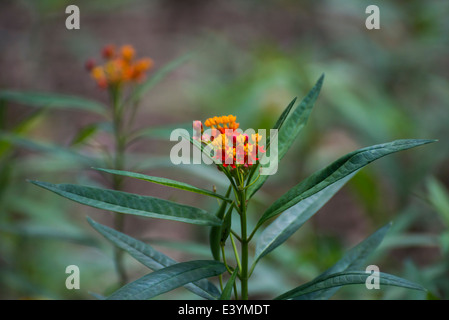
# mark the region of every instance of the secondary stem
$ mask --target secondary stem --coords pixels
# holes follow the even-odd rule
[[[113,118],[114,140],[114,169],[118,170],[122,170],[124,169],[126,141],[122,129],[123,124],[122,117],[122,112],[120,104],[120,90],[116,87],[110,90],[113,107]],[[127,283],[127,277],[123,259],[123,250],[117,247],[115,247],[114,257],[116,270],[119,277],[119,281],[122,286]],[[120,213],[115,213],[114,222],[114,226],[116,230],[123,232],[124,226],[124,215]],[[122,177],[114,174],[113,179],[113,190],[121,190]]]

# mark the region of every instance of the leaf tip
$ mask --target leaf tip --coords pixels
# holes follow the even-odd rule
[[[37,180],[26,179],[26,181],[35,185],[40,186],[42,185],[42,182]]]
[[[90,225],[92,225],[96,223],[93,219],[88,216],[86,216],[86,219]]]
[[[108,172],[108,170],[103,168],[97,167],[91,167],[91,169],[98,171]]]

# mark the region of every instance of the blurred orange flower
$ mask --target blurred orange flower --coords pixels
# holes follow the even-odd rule
[[[153,59],[147,58],[135,59],[135,50],[133,46],[129,45],[124,45],[118,51],[114,45],[107,45],[102,50],[102,56],[107,61],[102,65],[95,65],[94,61],[91,59],[86,63],[86,67],[90,72],[93,79],[97,82],[98,86],[102,88],[115,87],[125,83],[135,83],[144,80],[147,72],[153,67]]]

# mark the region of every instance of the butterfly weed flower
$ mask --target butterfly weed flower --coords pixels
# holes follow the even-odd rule
[[[203,124],[199,121],[194,121],[193,127],[197,134],[197,138],[203,146],[208,146],[212,152],[214,160],[219,170],[228,170],[232,176],[242,176],[239,178],[245,178],[250,170],[260,159],[260,155],[266,152],[263,145],[261,143],[263,136],[257,133],[245,133],[239,128],[240,124],[236,122],[236,116],[228,115],[229,116],[212,117],[207,119],[204,124],[208,129],[204,130]]]
[[[92,78],[96,81],[99,87],[104,89],[109,88],[116,88],[127,83],[138,83],[145,79],[147,72],[153,67],[153,60],[149,58],[144,58],[136,59],[136,53],[134,47],[130,45],[125,45],[118,49],[113,45],[107,45],[102,50],[102,56],[105,61],[103,65],[96,65],[94,61],[91,59],[86,63],[86,67],[90,73]]]

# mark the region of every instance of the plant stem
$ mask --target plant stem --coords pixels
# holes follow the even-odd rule
[[[232,234],[230,234],[230,237],[234,252],[234,253],[236,260],[239,270],[243,269],[242,268],[239,257],[237,250]]]
[[[247,233],[246,200],[246,190],[242,189],[239,193],[240,199],[240,209],[241,213],[240,217],[241,225],[241,268],[240,272],[241,288],[241,298],[244,300],[248,300],[248,244]],[[241,185],[243,186],[243,182]]]
[[[125,155],[126,141],[125,136],[122,131],[123,127],[122,114],[122,108],[120,104],[120,91],[118,87],[113,87],[110,91],[113,108],[113,118],[114,140],[114,158],[113,165],[115,170],[123,170],[125,165]],[[119,278],[119,282],[121,286],[127,283],[127,277],[123,259],[123,250],[117,247],[115,247],[114,257],[116,270]],[[124,215],[120,213],[115,213],[114,222],[114,226],[116,230],[123,232],[124,226]],[[114,190],[120,190],[123,178],[114,174],[112,186]]]
[[[232,275],[233,271],[228,265],[226,259],[224,245],[221,245],[222,254],[223,258],[223,262],[229,274]]]
[[[238,300],[238,292],[236,283],[235,281],[233,285],[234,291],[235,300]]]

